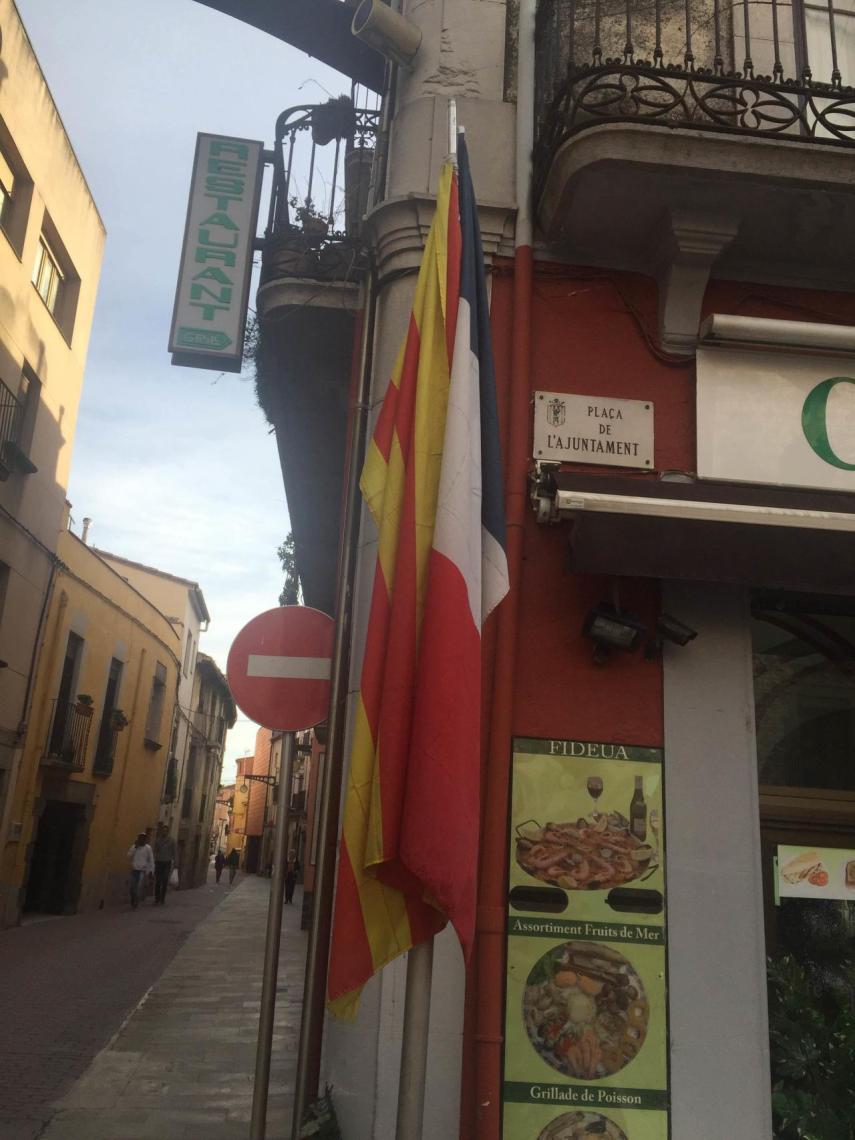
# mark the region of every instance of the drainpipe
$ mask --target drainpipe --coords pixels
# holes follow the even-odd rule
[[[47,631],[47,617],[57,577],[58,558],[50,553],[50,571],[37,626],[22,708],[22,712],[17,731],[17,739],[4,807],[0,821],[0,853],[5,852],[8,839],[8,832],[14,797],[24,751],[27,741],[27,731],[34,690],[36,673],[44,647]]]
[[[477,988],[475,1006],[475,1078],[476,1114],[475,1134],[478,1140],[497,1140],[501,1133],[502,1018],[505,986],[506,888],[504,869],[507,862],[507,822],[516,657],[520,599],[530,411],[531,305],[533,272],[531,190],[534,135],[534,41],[536,0],[519,0],[515,186],[517,205],[514,275],[512,363],[508,406],[509,434],[506,489],[507,553],[511,589],[497,615],[497,640],[480,860],[479,903],[477,918]]]

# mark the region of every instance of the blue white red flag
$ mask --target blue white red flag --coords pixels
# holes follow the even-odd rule
[[[499,431],[486,276],[477,211],[465,138],[459,135],[460,279],[442,462],[422,628],[405,813],[401,833],[401,859],[424,885],[428,894],[453,923],[467,958],[474,939],[480,818],[481,692],[481,631],[484,620],[505,596],[509,589]]]

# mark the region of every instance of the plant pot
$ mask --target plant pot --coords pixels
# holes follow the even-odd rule
[[[325,146],[336,138],[346,138],[351,136],[355,129],[356,121],[355,110],[350,100],[331,100],[333,101],[315,107],[312,111],[312,140],[316,146]]]

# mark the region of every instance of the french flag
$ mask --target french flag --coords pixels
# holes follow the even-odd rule
[[[425,899],[443,911],[454,925],[467,960],[474,941],[479,841],[481,766],[481,634],[483,622],[509,590],[499,432],[487,288],[478,218],[465,140],[461,133],[458,148],[459,233],[448,233],[448,298],[447,327],[454,330],[442,462],[418,656],[414,712],[400,843],[400,859],[425,887]]]

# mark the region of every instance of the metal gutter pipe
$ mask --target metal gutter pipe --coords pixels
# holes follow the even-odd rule
[[[478,1140],[497,1140],[501,1133],[502,1016],[505,985],[506,872],[507,854],[507,821],[516,658],[520,603],[524,521],[527,499],[526,476],[530,411],[531,304],[533,271],[531,190],[534,135],[534,41],[536,0],[519,0],[516,142],[516,216],[511,380],[507,412],[509,427],[506,492],[507,552],[510,581],[509,593],[498,612],[496,654],[480,858],[477,924],[477,985],[475,1017],[475,1079],[476,1113],[475,1134]]]

